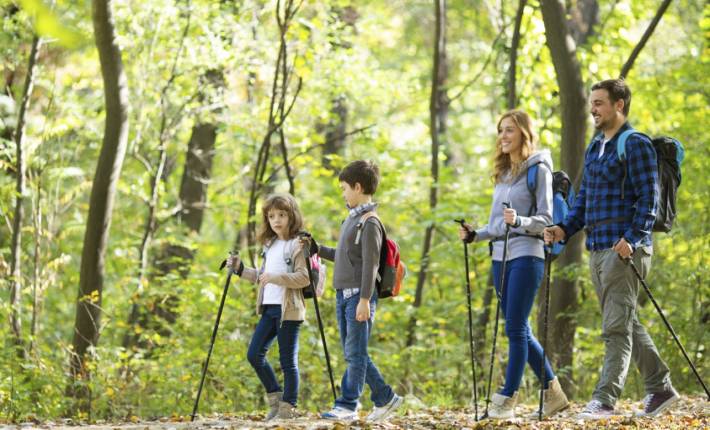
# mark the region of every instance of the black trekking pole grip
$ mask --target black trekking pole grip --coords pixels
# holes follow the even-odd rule
[[[303,245],[303,253],[306,263],[309,280],[309,286],[312,290],[315,311],[325,356],[334,401],[337,401],[337,394],[335,386],[332,368],[328,349],[318,303],[316,287],[313,283],[313,276],[311,271],[310,252],[310,241],[312,238],[311,234],[306,231],[300,231],[298,234],[301,239],[307,238],[308,242]]]
[[[207,356],[204,363],[202,370],[201,378],[191,417],[191,423],[195,418],[197,413],[199,402],[203,388],[207,370],[214,346],[215,343],[219,325],[225,302],[233,271],[231,267],[228,272],[216,320],[213,330]],[[238,251],[231,251],[230,254],[236,256],[238,255]],[[222,264],[220,270],[226,266],[226,259]]]
[[[475,347],[473,339],[472,319],[471,296],[470,276],[468,246],[467,242],[463,239],[466,280],[467,303],[468,313],[469,345],[471,362],[473,385],[474,409],[475,417],[475,421],[478,421],[477,387],[477,384],[475,368]],[[463,219],[455,219],[454,222],[459,223],[461,227],[467,230],[465,226],[465,220]]]
[[[636,276],[641,283],[646,293],[656,309],[673,338],[692,370],[695,376],[705,392],[710,401],[710,392],[679,339],[667,318],[652,294],[647,284],[641,275],[638,269],[631,258],[621,258],[626,264],[630,265]]]

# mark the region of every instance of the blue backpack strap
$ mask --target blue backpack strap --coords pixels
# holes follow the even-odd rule
[[[626,142],[629,136],[635,133],[639,133],[635,129],[630,129],[621,133],[617,141],[617,155],[619,160],[623,162],[626,160]]]
[[[526,178],[527,187],[530,193],[533,202],[529,212],[527,216],[532,216],[537,210],[536,191],[538,166],[543,162],[538,162],[527,168],[527,180]]]

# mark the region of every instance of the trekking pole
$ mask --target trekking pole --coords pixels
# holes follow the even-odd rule
[[[545,373],[546,347],[548,331],[548,320],[550,299],[551,267],[552,255],[551,250],[546,244],[544,247],[546,279],[543,325],[542,359],[540,369],[540,377],[541,385],[540,389],[539,410],[538,417],[541,422],[543,417],[544,397]]]
[[[309,288],[311,288],[313,293],[313,298],[315,311],[325,355],[328,372],[334,401],[337,401],[337,396],[332,369],[321,317],[317,297],[316,286],[313,285],[313,279],[311,271],[310,258],[310,245],[311,235],[307,232],[300,232],[299,236],[307,238],[308,242],[303,244],[303,252],[308,271],[309,281]]]
[[[492,381],[492,376],[497,339],[497,335],[499,319],[505,288],[505,281],[506,263],[509,237],[510,233],[510,225],[506,223],[506,227],[504,239],[503,253],[501,266],[500,285],[500,293],[496,290],[497,301],[496,314],[494,328],[493,343],[491,351],[490,360],[488,380],[486,405],[485,412],[482,418],[487,418],[489,406]],[[503,204],[505,208],[510,208],[511,206],[509,202],[504,202]]]
[[[198,408],[199,403],[208,366],[215,342],[222,313],[233,272],[233,270],[230,266],[228,273],[221,300],[214,328],[212,334],[211,340],[207,356],[203,366],[200,382],[191,417],[191,422],[194,421]],[[226,266],[226,260],[224,260],[220,267],[220,271]],[[238,256],[238,251],[233,251],[229,254],[233,256]]]
[[[467,304],[468,310],[469,345],[470,350],[471,368],[472,371],[475,421],[478,421],[477,385],[477,381],[475,367],[475,347],[473,339],[471,298],[471,291],[469,269],[468,246],[467,242],[463,239],[466,279]],[[459,223],[467,232],[468,230],[465,226],[465,219],[458,219],[453,221]]]
[[[710,400],[710,392],[697,370],[668,320],[666,318],[662,310],[651,293],[650,289],[638,270],[630,256],[625,259],[621,259],[630,266],[641,283],[646,293],[652,302],[682,353],[686,360],[690,366],[698,381],[704,390],[709,400]]]

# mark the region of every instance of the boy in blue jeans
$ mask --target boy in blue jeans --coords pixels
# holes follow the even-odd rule
[[[333,284],[336,290],[336,314],[341,341],[347,366],[341,382],[341,394],[330,411],[321,414],[322,418],[336,420],[357,420],[358,400],[363,393],[365,382],[370,386],[374,409],[367,417],[367,421],[382,421],[403,404],[403,398],[395,393],[385,382],[381,374],[368,355],[367,347],[373,325],[377,299],[375,283],[378,271],[383,238],[383,228],[377,217],[369,217],[362,223],[361,218],[367,212],[375,211],[377,205],[371,200],[379,182],[379,169],[373,162],[358,160],[347,165],[339,175],[340,186],[350,214],[342,224],[336,249],[318,245],[315,240],[311,240],[311,253],[316,253],[323,258],[334,262]]]

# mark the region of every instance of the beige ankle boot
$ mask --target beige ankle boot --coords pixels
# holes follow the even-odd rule
[[[556,376],[554,379],[548,382],[548,388],[543,391],[543,417],[548,417],[566,408],[569,404],[568,400],[560,385],[558,378]],[[539,417],[539,409],[529,416],[531,418],[535,418]]]
[[[267,393],[268,402],[269,406],[269,411],[266,416],[265,420],[268,421],[274,419],[278,413],[279,409],[279,404],[282,400],[283,392],[277,392]]]
[[[515,417],[515,408],[518,396],[518,392],[517,391],[510,397],[497,393],[492,396],[490,407],[488,413],[489,418],[498,419],[510,419]]]
[[[276,415],[275,419],[291,419],[299,417],[296,410],[296,407],[287,402],[280,401],[277,415]]]

